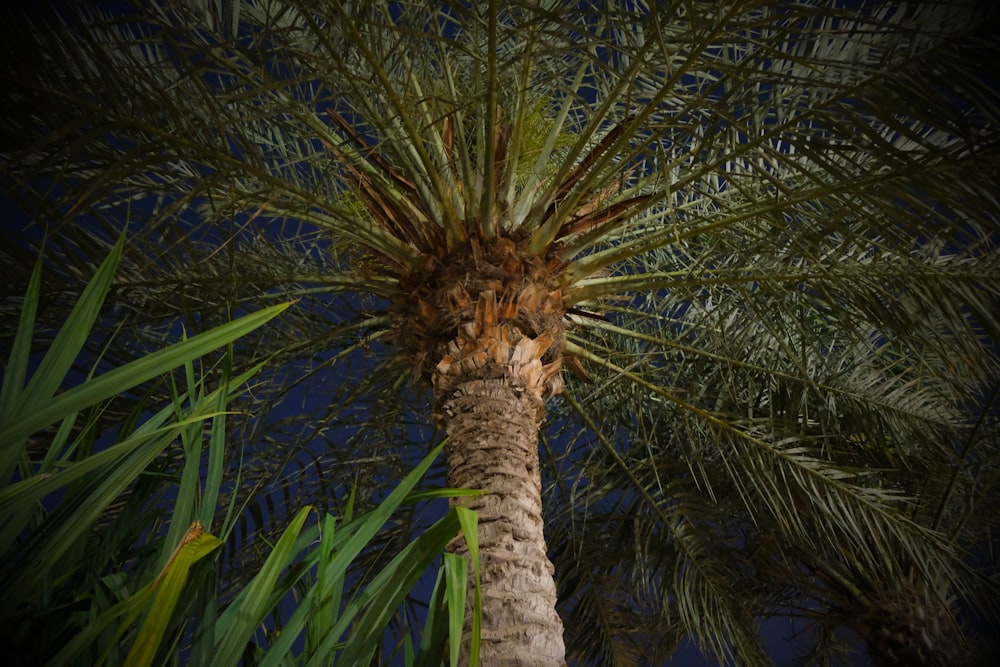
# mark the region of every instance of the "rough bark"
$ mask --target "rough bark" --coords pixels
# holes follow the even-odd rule
[[[946,604],[935,598],[917,592],[911,580],[905,579],[899,590],[884,591],[877,596],[871,608],[861,615],[863,622],[860,629],[866,641],[873,664],[879,667],[966,667],[974,663],[966,643]]]
[[[432,379],[440,417],[449,436],[446,452],[449,487],[484,490],[486,494],[459,501],[478,513],[482,623],[481,628],[481,664],[491,667],[507,665],[550,667],[566,665],[562,622],[555,610],[556,590],[544,540],[538,448],[538,430],[544,413],[543,398],[561,388],[559,350],[562,333],[556,317],[546,314],[558,300],[558,293],[528,282],[508,292],[514,296],[498,299],[493,289],[480,292],[474,302],[468,297],[453,300],[469,303],[444,356],[437,362]],[[464,540],[455,540],[451,551],[461,554],[468,552]]]
[[[566,664],[561,621],[555,610],[556,593],[552,565],[547,556],[543,528],[537,436],[541,406],[540,399],[505,377],[474,379],[458,384],[443,405],[449,442],[446,448],[449,487],[482,489],[488,493],[465,501],[466,506],[478,512],[482,599],[481,661],[483,665],[553,666]],[[464,540],[457,540],[451,548],[457,553],[468,553]]]

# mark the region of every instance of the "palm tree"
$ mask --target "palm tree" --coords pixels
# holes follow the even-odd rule
[[[786,487],[785,510],[767,519],[747,514],[745,506],[764,501],[751,481],[739,487],[717,484],[726,477],[726,458],[690,451],[668,418],[650,419],[634,406],[610,405],[603,409],[609,420],[629,416],[628,438],[615,456],[630,460],[617,467],[598,451],[584,467],[588,479],[600,481],[601,492],[581,496],[587,520],[568,524],[564,513],[551,517],[546,527],[557,536],[556,568],[588,583],[568,587],[577,600],[571,627],[591,628],[622,612],[620,596],[627,595],[629,619],[619,623],[638,635],[621,634],[615,655],[630,655],[653,648],[646,635],[658,623],[657,636],[678,641],[683,611],[680,600],[663,601],[660,579],[686,565],[679,547],[666,538],[670,521],[697,516],[704,547],[718,552],[729,585],[742,584],[761,616],[790,615],[806,619],[817,644],[806,648],[815,664],[842,664],[836,653],[849,649],[837,629],[847,628],[863,640],[875,665],[944,665],[989,664],[984,658],[997,642],[986,630],[1000,621],[1000,582],[994,562],[998,457],[996,418],[997,384],[984,395],[972,397],[961,388],[973,379],[944,360],[926,356],[924,362],[945,365],[930,375],[944,379],[924,406],[916,406],[899,388],[890,368],[882,368],[880,381],[897,387],[870,392],[873,368],[842,374],[857,351],[841,350],[819,354],[806,350],[821,385],[840,384],[840,396],[867,394],[867,401],[896,402],[897,413],[925,414],[923,436],[909,430],[903,421],[889,426],[872,417],[871,406],[859,400],[839,404],[835,414],[825,409],[828,391],[797,396],[792,409],[786,387],[761,385],[753,368],[725,368],[725,380],[703,367],[698,381],[734,420],[745,414],[786,437],[831,453],[812,462],[847,476],[862,471],[884,489],[896,489],[906,495],[905,512],[912,523],[935,531],[944,551],[954,554],[928,569],[915,566],[897,540],[870,532],[822,543],[813,537],[835,528],[815,522],[824,512],[802,512],[809,503],[795,487]],[[671,480],[669,499],[659,516],[641,517],[648,507],[639,494],[656,495],[665,480]],[[606,545],[599,556],[582,561],[565,554],[596,542]],[[956,414],[941,418],[962,395],[970,401],[965,422]],[[897,353],[883,346],[867,354],[875,367],[883,355],[893,364]],[[758,389],[736,396],[724,397],[724,386]],[[598,582],[606,588],[596,597],[586,589]],[[791,532],[783,524],[790,521],[808,524]],[[663,661],[650,651],[650,665]],[[910,455],[919,440],[920,456]],[[600,500],[610,494],[614,506]]]
[[[3,175],[10,196],[47,229],[69,280],[132,219],[117,291],[122,329],[153,336],[182,322],[195,330],[272,299],[300,298],[296,312],[243,345],[246,359],[270,359],[273,385],[237,436],[246,456],[261,461],[254,490],[282,479],[289,507],[330,486],[288,476],[289,463],[322,441],[376,492],[379,471],[406,470],[409,438],[423,451],[437,424],[446,437],[447,485],[486,490],[467,504],[479,513],[484,664],[564,664],[566,654],[542,512],[552,519],[559,564],[585,561],[615,533],[583,530],[591,507],[609,506],[608,529],[627,530],[637,551],[661,552],[671,566],[649,581],[663,604],[651,608],[665,647],[685,632],[722,659],[764,662],[753,617],[760,598],[751,577],[713,548],[726,507],[801,544],[892,543],[917,572],[938,571],[952,559],[938,533],[908,519],[894,485],[858,463],[884,432],[914,444],[898,455],[901,468],[935,450],[934,435],[962,418],[963,400],[996,378],[997,296],[997,98],[983,70],[998,55],[977,8],[900,3],[857,9],[832,3],[700,2],[327,3],[161,1],[126,12],[95,3],[17,22],[4,59]],[[623,649],[621,621],[644,611],[625,595],[605,623],[571,629],[569,655],[604,661]],[[582,570],[560,579],[566,618],[597,609],[614,594]],[[330,393],[327,409],[281,424],[267,411],[302,387]],[[306,384],[326,367],[337,382]],[[651,442],[651,423],[670,437]]]
[[[974,380],[946,360],[927,355],[923,362],[944,366],[923,376],[943,379],[918,405],[900,387],[913,382],[890,368],[898,365],[898,351],[884,345],[860,354],[846,345],[836,350],[803,349],[803,361],[814,370],[815,389],[790,397],[787,385],[769,382],[752,360],[772,353],[768,331],[747,331],[765,324],[773,328],[793,308],[785,306],[769,321],[748,322],[739,337],[700,341],[705,356],[731,345],[743,346],[746,333],[756,342],[740,364],[699,364],[697,392],[711,398],[715,410],[796,443],[783,452],[838,479],[865,476],[869,493],[900,493],[896,501],[913,526],[927,528],[946,558],[916,566],[896,537],[868,529],[827,541],[815,537],[843,528],[826,522],[839,503],[831,496],[825,508],[813,505],[797,485],[784,485],[783,493],[765,494],[779,470],[725,484],[733,463],[727,447],[693,448],[689,431],[675,428],[679,418],[642,409],[643,396],[607,397],[588,406],[603,418],[607,437],[622,439],[615,448],[592,448],[576,466],[580,481],[554,478],[551,494],[577,510],[552,509],[545,525],[553,538],[556,569],[570,578],[559,582],[569,614],[570,637],[593,636],[595,627],[607,627],[605,643],[568,642],[588,649],[579,656],[590,661],[603,654],[628,663],[660,664],[682,638],[696,611],[686,608],[686,599],[697,599],[687,571],[695,562],[733,595],[733,602],[751,605],[757,616],[790,616],[805,619],[815,644],[801,647],[814,664],[844,664],[843,652],[854,649],[838,631],[846,627],[863,640],[875,665],[969,665],[994,642],[983,630],[1000,620],[1000,579],[989,555],[995,546],[997,491],[996,387],[990,395],[973,397],[962,388]],[[573,440],[590,437],[567,420],[563,434],[577,452],[583,449]],[[783,502],[780,512],[747,511],[766,502]],[[969,402],[965,420],[952,408],[963,395]],[[713,442],[738,447],[725,432]],[[597,488],[581,494],[576,488],[584,480]],[[696,536],[675,530],[680,522]],[[850,359],[867,358],[864,369]]]
[[[1000,596],[995,559],[990,555],[996,547],[995,518],[1000,497],[996,490],[1000,447],[996,426],[996,406],[1000,385],[996,385],[976,408],[980,413],[965,426],[941,437],[947,446],[939,449],[917,469],[906,470],[904,483],[911,487],[911,520],[939,532],[959,558],[934,572],[917,569],[896,548],[876,554],[882,565],[872,570],[855,558],[856,546],[842,543],[829,550],[817,550],[788,540],[775,546],[775,534],[765,530],[753,538],[755,557],[765,555],[760,568],[774,581],[793,582],[792,600],[814,600],[814,609],[801,608],[801,613],[814,621],[818,643],[830,638],[837,627],[851,628],[864,640],[875,666],[920,665],[934,666],[988,664],[996,657],[997,640],[990,632],[1000,618]],[[788,569],[804,568],[809,577],[791,577]],[[872,469],[892,469],[884,459],[880,465],[872,461]],[[774,558],[773,545],[785,554],[785,558]],[[880,551],[885,546],[873,544],[867,547]],[[873,447],[870,454],[886,454]]]

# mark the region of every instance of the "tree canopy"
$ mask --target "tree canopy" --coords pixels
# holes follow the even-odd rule
[[[126,360],[158,341],[209,328],[264,305],[296,299],[297,305],[234,344],[234,365],[265,363],[265,374],[232,422],[229,496],[247,510],[219,565],[225,587],[240,588],[240,568],[307,503],[337,511],[353,485],[361,502],[373,504],[441,439],[442,378],[474,356],[458,349],[483,334],[483,323],[509,325],[538,349],[539,395],[546,399],[540,446],[545,527],[571,662],[660,662],[686,636],[719,660],[765,664],[758,618],[815,602],[818,637],[844,620],[844,589],[857,604],[910,598],[960,621],[996,615],[996,573],[972,555],[991,540],[997,469],[996,405],[1000,300],[998,98],[988,67],[1000,54],[987,25],[993,11],[973,3],[703,2],[206,2],[162,0],[128,9],[92,2],[13,20],[1,71],[9,113],[0,121],[5,192],[47,236],[49,300],[40,317],[58,314],[124,229],[127,238],[100,334],[89,343],[111,360]],[[417,512],[383,535],[375,562],[423,523]],[[3,256],[12,270],[33,257],[23,243]]]

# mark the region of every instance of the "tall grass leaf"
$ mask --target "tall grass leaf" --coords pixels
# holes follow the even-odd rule
[[[70,459],[75,449],[76,441],[68,450],[66,447],[80,413],[75,413],[63,419],[45,454],[43,461],[37,468],[37,474],[50,472],[61,459]]]
[[[339,610],[343,584],[344,573],[333,573],[325,566],[334,558],[334,539],[336,535],[336,519],[329,514],[323,517],[319,550],[319,565],[317,569],[316,590],[323,592],[313,603],[313,607],[307,627],[307,646],[311,651],[318,647],[329,628],[333,626],[336,614]],[[328,580],[333,577],[333,581]]]
[[[338,622],[331,630],[318,655],[322,655],[327,648],[331,648],[350,627],[352,631],[336,661],[347,665],[368,664],[377,647],[385,628],[394,616],[403,599],[430,564],[446,547],[448,543],[460,530],[460,524],[454,511],[450,511],[447,515],[433,525],[407,546],[369,583],[358,597],[345,607]],[[315,657],[307,663],[308,667],[319,667],[324,664]],[[352,627],[353,618],[360,613],[360,617]]]
[[[168,426],[163,426],[175,412],[169,405],[153,414],[127,438],[101,451],[69,464],[54,472],[25,479],[0,490],[0,517],[8,518],[25,504],[36,504],[47,495],[93,471],[112,466],[114,462],[150,438],[168,433],[175,433],[179,427],[200,422],[209,417],[218,417],[221,413],[211,412],[196,416],[188,416]],[[239,387],[261,369],[259,365],[240,376],[230,383],[231,387]],[[212,394],[226,395],[224,386]],[[227,396],[232,397],[231,390]]]
[[[469,549],[474,575],[474,583],[470,648],[470,656],[469,661],[470,667],[477,667],[479,659],[480,633],[482,620],[481,609],[480,567],[478,547],[478,516],[474,511],[461,507],[455,507],[461,527]]]
[[[117,269],[124,242],[124,235],[120,235],[117,243],[84,289],[72,310],[57,334],[51,345],[16,404],[16,412],[24,412],[36,409],[56,393],[79,354],[98,316]]]
[[[429,500],[457,498],[462,497],[472,497],[482,495],[486,492],[476,489],[456,489],[445,488],[441,489],[433,489],[412,493],[404,500],[404,504],[412,504]]]
[[[0,590],[0,616],[16,608],[19,603],[52,569],[64,556],[67,550],[88,533],[93,523],[175,438],[178,431],[206,417],[215,404],[214,392],[194,405],[184,421],[164,430],[159,436],[146,440],[125,453],[115,465],[97,470],[93,475],[82,480],[55,510],[51,512],[26,545],[18,552],[16,562],[31,565],[22,567],[10,585]],[[5,525],[4,535],[9,531]],[[226,391],[225,387],[215,391]]]
[[[29,435],[49,425],[88,406],[93,405],[155,377],[176,368],[188,360],[202,356],[252,331],[278,315],[292,304],[286,303],[265,308],[214,328],[190,339],[170,346],[105,373],[38,405],[27,406],[0,430],[0,443],[19,442]]]
[[[335,556],[326,566],[330,574],[323,576],[323,587],[318,586],[309,594],[338,599],[343,585],[343,579],[351,563],[410,493],[439,454],[443,446],[442,442],[410,473],[376,509],[341,527],[334,545]],[[286,624],[285,631],[265,657],[261,665],[277,665],[288,650],[289,642],[300,633],[305,625],[305,612],[300,608]],[[330,629],[324,640],[310,659],[308,664],[324,665],[330,662],[322,657],[331,654],[339,638],[353,619],[353,614],[342,614],[335,626]],[[315,551],[312,559],[316,558]]]
[[[10,356],[4,369],[2,388],[0,388],[0,424],[8,423],[14,414],[23,389],[30,359],[30,352],[35,318],[37,311],[43,262],[40,256],[33,269],[21,311],[18,326]],[[22,439],[0,441],[0,481],[6,482],[10,479],[22,450]]]
[[[281,603],[282,595],[292,588],[292,582],[306,586],[306,593],[297,601],[297,605],[291,616],[284,622],[281,633],[272,640],[257,667],[275,667],[288,664],[300,635],[305,630],[307,643],[305,652],[296,658],[295,664],[301,664],[307,660],[316,660],[321,664],[333,664],[333,654],[337,647],[332,648],[325,641],[331,631],[332,623],[324,627],[318,624],[313,615],[321,600],[319,581],[312,585],[300,580],[309,577],[309,572],[301,567],[308,563],[325,569],[321,555],[322,547],[306,555],[297,566],[298,571],[290,570],[279,584],[271,598],[270,603],[271,609]],[[328,577],[327,587],[332,582],[336,591],[342,590],[345,572],[340,572]]]
[[[60,667],[79,662],[86,655],[88,647],[94,645],[100,635],[110,626],[117,622],[116,641],[106,648],[103,656],[97,660],[97,664],[117,664],[113,657],[117,650],[117,642],[132,626],[159,590],[158,586],[166,576],[169,568],[164,568],[154,581],[142,587],[136,592],[109,608],[92,620],[75,636],[47,663],[47,667]],[[191,545],[181,542],[174,552],[179,556],[185,551],[184,559],[189,561],[185,576],[190,573],[190,567],[220,547],[222,543],[216,537],[203,533],[201,537],[193,533],[191,544],[200,540],[200,544]],[[203,549],[208,549],[208,553],[201,553]]]
[[[0,492],[0,553],[5,553],[27,521],[33,510],[45,497],[82,479],[86,476],[104,470],[111,470],[151,439],[159,437],[164,446],[172,440],[178,429],[186,425],[187,421],[160,428],[155,431],[134,435],[95,454],[73,463],[60,470],[27,478],[9,486]],[[161,416],[165,422],[167,415],[154,415],[154,419]],[[191,421],[199,421],[204,417],[194,417]]]
[[[214,654],[216,621],[218,611],[218,597],[216,593],[217,582],[216,577],[212,576],[207,578],[197,590],[197,596],[194,602],[194,615],[189,660],[191,665],[209,665]]]
[[[34,324],[38,305],[43,261],[41,254],[35,263],[24,299],[10,356],[5,365],[3,386],[0,390],[0,423],[5,422],[13,412],[23,389],[29,363]]]
[[[340,659],[345,664],[368,664],[377,647],[386,627],[396,614],[405,597],[434,560],[444,551],[450,541],[459,532],[459,524],[452,516],[447,516],[423,533],[400,552],[369,586],[365,592],[374,591],[363,613],[352,630]]]
[[[198,501],[201,472],[201,463],[203,420],[198,420],[181,431],[180,435],[184,457],[184,461],[170,522],[159,565],[163,568],[171,554],[168,550],[179,541],[189,525],[195,518],[195,510]],[[187,389],[186,394],[193,401],[202,397],[202,383],[195,381],[193,362],[189,361],[183,365]],[[171,381],[172,401],[179,422],[184,414],[183,399],[175,384]],[[222,393],[218,393],[225,404],[226,396]],[[213,419],[219,415],[213,415]]]
[[[403,657],[404,665],[413,665],[415,656],[413,648],[410,626],[408,621],[409,615],[404,614],[402,620]]]
[[[208,448],[208,464],[203,484],[201,505],[199,517],[203,525],[211,530],[215,515],[225,465],[226,437],[227,418],[223,413],[225,406],[225,398],[220,393],[218,397],[216,415],[212,419]],[[233,350],[230,344],[224,359],[221,381],[225,385],[230,381]]]
[[[308,617],[316,600],[330,599],[331,609],[339,609],[345,576],[352,561],[409,495],[443,448],[443,443],[431,452],[376,509],[342,525],[331,541],[329,548],[334,557],[325,563],[319,561],[324,572],[320,572],[316,586],[312,588],[285,625],[282,634],[272,645],[261,663],[261,667],[271,667],[281,664],[291,650],[293,642],[308,625]],[[307,665],[328,665],[340,642],[340,638],[363,607],[355,601],[344,609],[334,624],[328,626],[320,644],[312,646]],[[318,549],[313,549],[311,553],[303,557],[301,565],[310,565],[320,560]],[[273,599],[275,604],[284,591],[275,591]],[[290,590],[292,584],[286,580],[284,590]],[[375,590],[366,588],[369,597]]]
[[[466,614],[466,603],[468,583],[468,573],[469,563],[465,558],[452,554],[445,554],[443,565],[446,583],[449,642],[449,654],[451,667],[457,667],[460,656],[460,648]]]
[[[271,610],[271,606],[268,601],[281,573],[299,553],[295,549],[297,539],[308,516],[315,511],[313,507],[305,507],[298,513],[285,530],[259,572],[247,587],[236,608],[234,621],[220,639],[216,651],[218,665],[236,665],[245,647],[257,629]]]
[[[335,563],[346,565],[359,553],[402,503],[420,480],[443,449],[444,442],[437,446],[414,468],[377,508],[366,516],[369,520],[365,522],[336,556]]]
[[[448,616],[445,609],[446,583],[445,567],[443,563],[438,571],[434,586],[429,601],[425,621],[417,654],[411,667],[439,667],[443,656],[444,638],[448,630]],[[446,561],[453,554],[445,554],[444,557]]]
[[[46,665],[46,667],[64,667],[75,663],[80,664],[83,657],[87,655],[87,649],[94,644],[102,633],[125,614],[129,614],[133,621],[149,597],[151,591],[148,585],[135,594],[109,608],[92,620],[76,635],[66,643]],[[96,664],[102,664],[103,660],[98,660]],[[119,633],[123,630],[120,626]]]
[[[125,667],[147,667],[152,664],[158,649],[167,631],[176,606],[187,582],[191,568],[194,564],[216,552],[223,544],[218,538],[204,531],[200,522],[195,522],[191,525],[177,549],[151,587],[154,593],[148,612],[138,630],[135,641],[125,662]]]
[[[274,667],[285,664],[300,634],[305,630],[309,639],[306,652],[301,656],[307,664],[324,665],[342,662],[335,659],[335,653],[346,645],[340,638],[365,606],[366,602],[381,585],[382,578],[378,577],[370,583],[360,599],[356,599],[340,612],[340,602],[350,561],[334,560],[333,556],[341,552],[352,536],[367,525],[375,522],[376,531],[384,525],[381,517],[370,512],[342,526],[331,540],[329,531],[325,532],[320,545],[305,555],[296,567],[318,565],[319,572],[316,584],[308,589],[290,618],[284,624],[282,633],[270,646],[258,667]],[[328,605],[333,614],[329,623],[321,625],[314,616],[320,605]],[[291,589],[291,582],[298,576],[293,572],[281,582],[272,603],[278,604],[281,593]],[[323,544],[323,538],[330,539],[328,546]],[[327,516],[324,521],[332,522],[334,518]]]
[[[353,522],[342,526],[330,542],[328,548],[320,544],[304,555],[299,563],[289,571],[276,588],[271,599],[271,607],[279,604],[283,595],[291,590],[293,583],[307,574],[307,569],[314,566],[325,571],[320,573],[315,584],[310,586],[293,613],[284,623],[282,632],[271,644],[258,667],[275,667],[286,664],[299,636],[305,630],[308,638],[312,627],[316,639],[307,646],[307,651],[300,657],[298,664],[308,661],[317,664],[333,664],[334,653],[341,648],[341,644],[327,639],[339,637],[343,630],[337,624],[343,622],[344,614],[337,615],[347,573],[342,563],[334,565],[333,557],[358,530],[373,518],[370,513],[359,517]],[[331,624],[323,626],[315,622],[314,611],[328,597],[330,609],[335,611]],[[325,519],[333,520],[328,515]]]
[[[271,591],[265,605],[266,609],[274,610],[280,604],[283,597],[292,590],[300,579],[308,574],[310,568],[316,565],[318,558],[317,546],[321,539],[319,525],[306,526],[300,533],[292,548],[292,552],[296,554],[293,565],[289,566]],[[231,628],[242,622],[238,612],[250,598],[249,585],[243,586],[217,620],[216,636],[220,639],[228,634]],[[346,528],[341,528],[339,535],[349,534],[353,531]]]

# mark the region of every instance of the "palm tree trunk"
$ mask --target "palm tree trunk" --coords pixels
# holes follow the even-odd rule
[[[556,590],[544,540],[538,448],[538,434],[541,401],[530,392],[517,391],[508,378],[473,379],[457,385],[443,406],[449,440],[446,451],[450,487],[482,489],[488,493],[466,500],[466,506],[478,512],[482,600],[481,658],[484,665],[552,666],[565,664],[562,622],[555,610]],[[467,546],[463,539],[452,544],[454,553],[467,553]]]
[[[900,588],[881,591],[859,617],[862,621],[859,629],[867,644],[872,663],[878,667],[961,667],[974,664],[968,646],[946,603],[929,595],[918,593],[912,579],[905,577]]]

